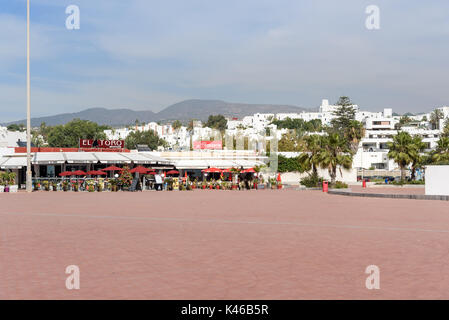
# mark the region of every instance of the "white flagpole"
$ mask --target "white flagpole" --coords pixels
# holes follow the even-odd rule
[[[27,159],[26,182],[26,188],[27,192],[32,192],[32,182],[31,161],[31,123],[30,118],[31,114],[30,109],[30,0],[27,0]]]

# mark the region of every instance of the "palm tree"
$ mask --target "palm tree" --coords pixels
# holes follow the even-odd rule
[[[443,112],[439,109],[435,109],[431,114],[429,123],[430,122],[432,126],[432,129],[439,129],[439,120],[444,118],[444,116]]]
[[[410,134],[406,132],[400,132],[395,136],[393,138],[393,142],[389,142],[388,145],[389,150],[388,155],[389,158],[394,160],[399,166],[401,171],[401,181],[405,181],[406,172],[406,168],[409,164],[413,162],[413,158],[415,150],[415,148],[413,145],[413,140]]]
[[[302,152],[298,158],[298,160],[302,168],[306,171],[312,170],[312,175],[317,175],[317,168],[320,163],[320,153],[322,149],[322,137],[318,135],[309,135],[304,138],[301,149]]]
[[[412,163],[411,164],[411,179],[415,181],[416,170],[423,165],[424,161],[425,161],[425,157],[422,153],[426,147],[426,143],[423,142],[421,137],[417,136],[416,136],[412,138],[412,142],[413,148],[411,154]]]
[[[437,146],[435,150],[432,155],[432,161],[438,163],[438,162],[449,161],[449,137],[446,137],[442,136],[437,142]]]
[[[364,125],[360,122],[355,120],[351,120],[347,128],[346,127],[344,137],[348,140],[351,151],[353,155],[357,152],[359,144],[365,133]]]
[[[351,150],[348,145],[347,140],[338,133],[331,133],[327,136],[322,136],[322,146],[321,150],[319,154],[319,163],[322,168],[327,168],[330,176],[332,185],[336,183],[337,167],[342,175],[341,168],[350,169],[352,166],[352,155]]]

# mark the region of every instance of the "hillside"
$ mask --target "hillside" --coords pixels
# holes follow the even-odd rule
[[[286,105],[256,104],[231,103],[218,100],[187,100],[172,105],[164,109],[157,113],[150,111],[137,111],[129,109],[118,109],[92,108],[74,113],[66,113],[43,117],[31,118],[31,126],[38,126],[43,122],[50,126],[67,123],[73,119],[78,118],[93,121],[102,124],[114,126],[134,124],[136,119],[142,122],[179,120],[183,121],[187,121],[191,119],[206,120],[209,115],[222,114],[228,117],[235,117],[239,118],[256,113],[269,113],[296,112],[307,111],[308,109],[294,106]],[[25,119],[7,123],[4,125],[26,123]]]

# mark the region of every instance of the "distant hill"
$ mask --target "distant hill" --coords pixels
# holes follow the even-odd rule
[[[221,114],[228,117],[236,117],[241,118],[248,115],[252,115],[256,113],[274,113],[297,112],[305,111],[309,109],[288,105],[256,104],[233,103],[217,100],[186,100],[168,107],[156,114],[158,120],[171,120],[175,119],[184,120],[194,119],[205,120],[211,115]]]
[[[155,113],[151,111],[136,111],[129,109],[117,109],[95,108],[91,108],[75,113],[65,113],[52,116],[41,117],[35,118],[31,118],[31,126],[34,127],[39,126],[43,121],[49,126],[64,124],[72,120],[77,118],[85,120],[89,120],[100,124],[111,125],[111,126],[129,124],[134,123],[137,118],[142,122],[154,121]],[[5,125],[26,123],[26,120],[21,120],[8,123]]]
[[[31,126],[38,126],[43,122],[50,126],[64,124],[76,118],[93,121],[102,124],[114,126],[134,124],[136,119],[142,122],[179,120],[186,121],[191,119],[206,120],[209,115],[221,114],[228,117],[235,117],[239,118],[257,113],[284,113],[293,112],[310,111],[309,109],[288,105],[257,104],[230,103],[218,100],[187,100],[172,105],[164,109],[157,113],[150,111],[137,111],[129,109],[118,109],[92,108],[74,113],[66,113],[50,116],[35,118],[31,119]],[[14,124],[26,123],[26,119],[7,123],[5,125]]]

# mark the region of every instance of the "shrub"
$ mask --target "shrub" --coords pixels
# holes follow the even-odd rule
[[[302,168],[298,159],[298,157],[290,158],[284,157],[286,156],[279,155],[278,158],[278,172],[284,173],[285,172],[303,172]]]
[[[336,181],[335,185],[332,186],[332,188],[339,189],[344,189],[348,188],[348,185],[345,183],[340,181]]]
[[[323,178],[319,177],[317,173],[313,173],[311,174],[310,174],[306,177],[302,179],[301,178],[300,184],[308,188],[310,188],[321,187],[323,180]]]
[[[423,180],[419,180],[403,181],[397,180],[399,181],[394,181],[390,182],[390,184],[403,186],[404,185],[424,185],[425,183],[425,181]]]

